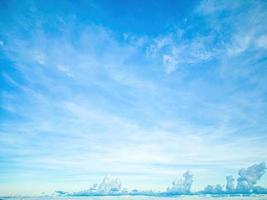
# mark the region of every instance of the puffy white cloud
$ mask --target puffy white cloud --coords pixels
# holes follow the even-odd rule
[[[105,177],[100,184],[98,188],[98,191],[101,192],[108,193],[112,192],[116,192],[120,191],[122,186],[120,180],[117,178],[109,177]]]
[[[114,177],[107,176],[105,177],[104,177],[102,181],[99,185],[97,184],[93,184],[89,189],[73,193],[73,194],[70,195],[78,196],[82,196],[99,194],[108,195],[108,194],[121,193],[126,191],[126,189],[122,189],[122,185],[120,180],[119,179]]]
[[[236,190],[239,192],[250,192],[252,191],[254,186],[260,179],[264,174],[266,169],[266,166],[264,162],[263,162],[259,164],[255,164],[247,168],[248,169],[243,168],[239,170],[239,177],[237,180],[237,186]]]
[[[168,193],[177,194],[190,194],[191,192],[191,188],[193,181],[193,175],[190,171],[187,171],[183,174],[183,178],[179,179],[177,179],[172,183],[172,187],[168,188],[167,191]]]

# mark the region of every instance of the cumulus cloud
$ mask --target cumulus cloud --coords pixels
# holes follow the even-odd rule
[[[260,179],[264,174],[266,169],[266,166],[264,162],[263,162],[259,164],[255,164],[247,168],[248,169],[243,168],[239,170],[239,177],[237,180],[237,186],[236,190],[239,192],[252,192],[253,189],[255,185]]]
[[[104,177],[102,181],[99,185],[97,184],[93,184],[89,189],[78,192],[73,193],[72,195],[79,196],[87,195],[104,194],[108,195],[109,194],[113,194],[120,193],[126,190],[122,190],[122,186],[121,182],[118,178],[107,176],[105,177]]]
[[[112,192],[116,192],[120,191],[122,186],[120,180],[117,178],[109,177],[105,177],[102,181],[98,188],[98,191],[101,192],[107,193]]]
[[[193,181],[193,175],[190,171],[186,171],[183,175],[183,178],[179,179],[177,179],[172,183],[172,187],[166,189],[168,193],[177,194],[190,194],[191,192],[191,188]]]

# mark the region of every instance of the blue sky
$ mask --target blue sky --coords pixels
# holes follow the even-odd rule
[[[236,175],[239,168],[267,160],[267,25],[267,1],[178,1],[172,0],[148,1],[126,1],[118,0],[88,1],[84,0],[74,1],[23,1],[1,0],[0,5],[0,50],[1,84],[0,169],[0,194],[38,194],[42,192],[48,193],[59,190],[75,191],[89,187],[92,183],[99,182],[105,174],[119,177],[125,186],[131,188],[164,190],[173,180],[189,168],[194,174],[193,190],[198,190],[208,184],[225,183],[225,175]],[[266,174],[258,185],[267,186]]]

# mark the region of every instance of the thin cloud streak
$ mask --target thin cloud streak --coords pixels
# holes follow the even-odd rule
[[[30,188],[33,180],[46,170],[49,175],[43,184],[49,183],[60,171],[57,187],[70,187],[62,182],[67,179],[83,183],[87,176],[89,183],[93,183],[90,177],[100,177],[111,174],[121,176],[133,186],[138,182],[134,176],[139,173],[139,179],[145,179],[144,183],[138,183],[137,187],[148,187],[155,184],[148,180],[155,178],[160,187],[175,174],[190,168],[202,174],[197,185],[208,185],[207,177],[212,173],[215,181],[224,178],[225,173],[232,172],[240,167],[261,161],[266,161],[266,134],[267,128],[266,105],[266,35],[267,31],[264,24],[267,15],[265,2],[216,3],[202,0],[188,15],[186,20],[178,24],[174,24],[168,32],[155,35],[140,35],[113,30],[104,24],[90,23],[78,14],[79,8],[74,7],[71,14],[62,14],[72,7],[67,3],[57,7],[49,17],[41,7],[47,8],[52,5],[40,5],[36,2],[19,5],[13,2],[8,3],[12,11],[1,14],[2,19],[12,18],[9,25],[2,21],[0,34],[1,61],[6,67],[0,70],[3,77],[1,97],[1,109],[3,113],[0,130],[0,157],[5,163],[0,169],[0,174],[4,175],[4,182],[0,181],[8,190],[2,189],[0,193],[12,193],[17,183],[25,183]],[[18,181],[14,179],[15,174],[22,175]],[[223,17],[223,13],[228,13],[227,17]],[[262,181],[266,185],[266,177]],[[8,182],[11,176],[13,181]]]

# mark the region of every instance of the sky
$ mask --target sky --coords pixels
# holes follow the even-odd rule
[[[23,194],[32,195],[43,193],[49,194],[56,190],[75,191],[88,188],[94,183],[99,182],[107,175],[118,177],[124,186],[130,188],[164,190],[170,185],[174,178],[179,177],[188,169],[194,174],[193,191],[199,190],[209,184],[225,183],[225,175],[232,175],[236,178],[239,169],[267,160],[267,5],[267,1],[231,0],[222,1],[138,0],[134,1],[126,0],[57,0],[0,0],[0,85],[1,89],[0,110],[0,195]],[[267,188],[267,175],[264,175],[258,184]]]

